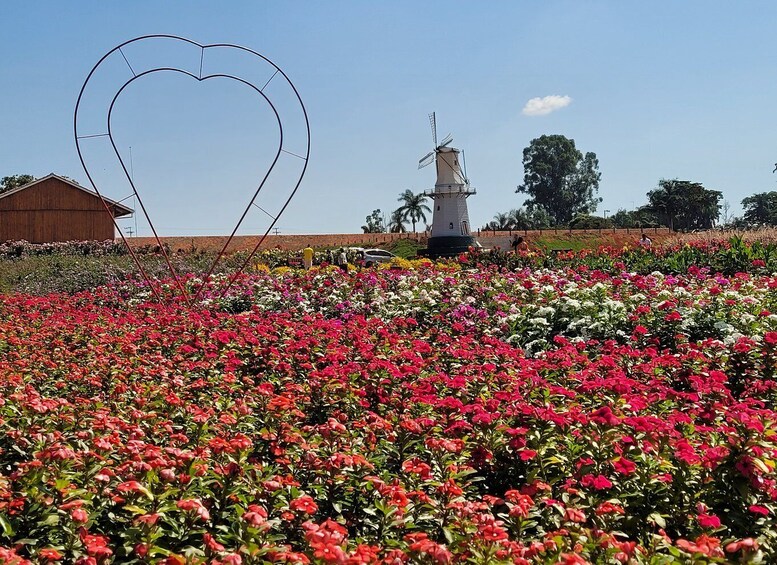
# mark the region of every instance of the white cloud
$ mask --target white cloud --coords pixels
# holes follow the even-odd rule
[[[523,114],[529,116],[538,116],[548,114],[554,111],[567,106],[572,102],[572,98],[568,96],[551,95],[540,98],[536,97],[528,100],[522,111]]]

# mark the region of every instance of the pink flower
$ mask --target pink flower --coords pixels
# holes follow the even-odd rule
[[[77,523],[86,523],[89,519],[88,513],[81,508],[76,508],[72,510],[70,515],[72,520]]]
[[[593,488],[596,490],[605,490],[611,488],[613,485],[611,481],[606,477],[602,475],[593,476],[592,474],[588,474],[583,476],[581,480],[581,485],[587,488]]]
[[[770,512],[769,513],[769,509],[763,506],[755,505],[751,505],[748,509],[751,513],[756,514],[763,516],[768,516]]]
[[[697,520],[700,526],[705,529],[713,529],[721,527],[721,522],[719,518],[714,515],[710,515],[702,514],[697,517]]]

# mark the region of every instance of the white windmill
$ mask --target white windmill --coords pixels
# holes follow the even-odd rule
[[[463,161],[463,151],[449,146],[453,139],[450,134],[438,145],[437,140],[436,115],[432,112],[429,116],[434,145],[434,149],[420,160],[418,168],[423,168],[435,161],[437,177],[434,189],[425,191],[426,195],[433,199],[434,203],[432,229],[425,254],[433,258],[457,255],[475,244],[475,238],[471,235],[467,204],[467,198],[477,192],[469,185],[464,162],[463,173],[459,158],[460,153]]]

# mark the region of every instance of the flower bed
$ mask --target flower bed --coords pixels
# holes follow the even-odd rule
[[[698,563],[776,559],[776,444],[777,278],[759,272],[721,277],[698,267],[677,275],[607,272],[586,266],[510,270],[464,265],[415,265],[415,270],[372,270],[346,275],[334,268],[245,275],[222,299],[220,278],[210,282],[203,305],[154,304],[145,285],[126,282],[71,296],[0,296],[0,558],[8,562],[329,563]]]

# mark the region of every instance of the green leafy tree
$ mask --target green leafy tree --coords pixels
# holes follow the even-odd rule
[[[744,212],[743,217],[744,221],[748,224],[777,225],[777,191],[769,191],[771,192],[758,193],[743,199],[742,204]]]
[[[5,192],[27,184],[35,180],[34,176],[27,174],[6,176],[0,179],[0,194]]]
[[[364,233],[382,233],[386,231],[382,216],[382,213],[380,209],[375,209],[371,214],[366,217],[366,224],[361,227]]]
[[[526,205],[529,210],[540,207],[546,211],[555,225],[566,224],[579,214],[588,214],[594,212],[601,199],[594,196],[598,191],[601,175],[598,171],[598,160],[594,152],[584,154],[576,148],[574,140],[561,135],[544,135],[532,140],[523,152],[524,182],[515,191],[529,195]]]
[[[634,211],[628,211],[624,209],[619,209],[611,218],[613,225],[617,228],[631,228],[636,227],[634,220]]]
[[[401,193],[398,199],[402,204],[399,209],[400,210],[404,221],[410,221],[412,225],[412,231],[416,233],[416,223],[420,220],[427,221],[425,213],[431,213],[431,209],[425,204],[427,197],[424,193],[415,194],[408,189]]]
[[[614,227],[619,228],[634,228],[657,227],[659,224],[655,216],[648,207],[644,206],[634,210],[628,210],[620,209],[610,218]]]
[[[672,231],[682,230],[707,229],[713,228],[720,214],[722,196],[721,192],[704,188],[701,183],[671,179],[660,179],[658,188],[648,192],[648,210],[655,214],[657,218],[663,225],[667,225]]]
[[[604,229],[613,227],[613,223],[611,219],[593,215],[585,214],[579,214],[569,222],[569,227],[573,229]]]

